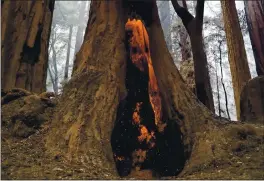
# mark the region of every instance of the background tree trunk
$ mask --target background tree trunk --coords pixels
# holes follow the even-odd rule
[[[127,60],[125,34],[125,23],[131,12],[137,10],[137,12],[143,19],[149,35],[150,50],[153,68],[157,79],[162,101],[162,111],[163,115],[162,120],[166,121],[167,125],[166,129],[171,130],[171,139],[177,142],[182,142],[183,146],[184,159],[188,160],[180,176],[184,176],[195,172],[206,165],[206,169],[222,165],[228,164],[231,157],[229,153],[230,140],[234,140],[233,136],[229,139],[226,135],[233,131],[231,126],[214,119],[210,111],[198,101],[191,91],[185,85],[179,73],[167,48],[159,19],[156,3],[151,2],[117,1],[91,1],[90,16],[86,32],[85,43],[83,44],[75,62],[75,70],[72,78],[66,85],[55,114],[47,140],[46,145],[49,152],[53,155],[58,155],[65,156],[72,161],[89,166],[86,171],[91,173],[95,168],[101,175],[97,178],[116,178],[117,173],[114,167],[115,163],[111,144],[111,140],[114,129],[119,124],[117,114],[118,110],[127,98],[126,81],[126,73],[128,65]],[[144,174],[138,174],[135,178],[147,178]],[[179,141],[173,133],[182,134]],[[180,127],[176,132],[173,127]]]
[[[190,44],[188,37],[188,34],[186,30],[183,26],[181,26],[180,35],[180,42],[182,58],[182,61],[185,61],[191,58],[192,56],[192,54]],[[182,5],[182,7],[184,7],[187,11],[188,9],[187,5],[186,0],[182,0],[180,1]]]
[[[69,37],[68,42],[67,53],[65,66],[64,73],[64,81],[67,81],[68,79],[68,73],[69,67],[70,55],[71,49],[72,33],[73,27],[71,24],[69,27]]]
[[[230,65],[231,72],[234,91],[235,103],[236,105],[237,119],[240,120],[240,95],[243,87],[246,83],[251,77],[247,60],[247,57],[245,49],[244,42],[240,27],[236,8],[234,0],[230,0],[232,1],[221,1],[222,10],[223,14],[224,26],[226,34],[227,45],[228,49],[228,57]]]
[[[264,75],[264,6],[263,2],[259,1],[244,1],[246,15],[248,27],[249,32],[252,46],[255,60],[256,64],[256,70],[258,75]]]
[[[46,90],[46,81],[48,61],[48,45],[51,25],[52,15],[54,7],[54,0],[47,0],[43,1],[2,1],[2,23],[1,32],[2,40],[1,38],[2,45],[1,52],[2,50],[1,73],[1,81],[2,89],[7,90],[16,87],[23,88],[38,93],[42,92]]]
[[[184,8],[179,5],[177,0],[173,0],[171,1],[176,12],[181,19],[190,37],[191,43],[194,62],[195,82],[196,90],[196,94],[199,100],[209,109],[213,112],[215,111],[214,108],[213,98],[210,80],[207,64],[207,57],[204,49],[202,32],[203,20],[204,6],[204,2],[203,0],[199,0],[197,3],[196,10],[196,16],[195,18]]]
[[[196,94],[195,83],[195,79],[194,64],[192,54],[191,45],[189,37],[186,29],[182,23],[179,31],[180,37],[180,46],[181,50],[182,60],[180,63],[180,72],[183,78],[188,86],[192,91],[192,92]],[[178,3],[180,4],[187,10],[188,10],[186,0],[182,0]]]

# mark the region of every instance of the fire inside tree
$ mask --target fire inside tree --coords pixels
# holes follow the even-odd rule
[[[152,63],[150,54],[149,39],[147,31],[144,25],[140,19],[129,18],[125,26],[127,37],[127,49],[129,53],[127,64],[126,85],[128,94],[125,100],[120,104],[115,128],[114,128],[112,136],[112,144],[114,156],[118,172],[122,176],[128,175],[132,169],[137,171],[143,169],[151,169],[155,174],[164,175],[174,175],[182,169],[183,165],[181,159],[185,158],[178,152],[183,153],[181,142],[175,141],[175,135],[173,138],[173,142],[170,134],[179,134],[176,127],[174,127],[175,131],[170,132],[166,129],[168,123],[162,113],[162,100]],[[179,135],[177,137],[180,139]]]

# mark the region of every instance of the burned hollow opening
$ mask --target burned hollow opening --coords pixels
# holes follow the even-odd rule
[[[130,18],[126,24],[126,46],[128,54],[127,58],[126,77],[126,83],[127,95],[125,99],[120,101],[115,124],[111,137],[111,143],[117,170],[120,176],[126,176],[130,174],[132,170],[138,171],[146,169],[151,170],[154,176],[173,176],[178,174],[184,166],[185,161],[184,150],[181,137],[182,137],[180,130],[176,122],[165,118],[166,114],[161,103],[161,97],[152,65],[150,55],[149,38],[145,26],[140,19]]]

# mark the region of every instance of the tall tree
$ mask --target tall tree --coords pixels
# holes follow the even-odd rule
[[[78,54],[72,79],[65,86],[46,140],[47,151],[54,155],[60,155],[80,164],[87,165],[101,173],[100,178],[107,178],[108,174],[116,174],[116,168],[120,176],[128,175],[131,170],[137,172],[139,168],[132,164],[136,161],[146,161],[146,154],[149,161],[146,167],[162,175],[175,175],[181,171],[181,177],[195,172],[206,164],[206,168],[217,168],[217,161],[224,165],[230,163],[231,156],[229,146],[237,134],[231,138],[227,136],[232,131],[232,125],[217,121],[206,107],[198,101],[194,95],[185,85],[168,51],[161,26],[155,1],[99,1],[95,0],[91,2],[90,16],[86,31],[85,42]],[[159,142],[149,145],[153,149],[148,149],[147,152],[137,150],[139,155],[132,155],[134,147],[141,146],[141,142],[134,143],[143,139],[147,141],[153,139],[154,134]],[[131,16],[128,22],[128,15],[135,11],[141,16],[142,20]],[[138,130],[137,123],[149,124],[152,128],[141,126]],[[183,165],[187,159],[189,160],[183,170]],[[154,129],[150,135],[148,129]],[[225,152],[227,157],[222,158]],[[141,179],[142,175],[135,177]],[[142,112],[141,108],[148,111]],[[141,102],[135,102],[140,98]]]
[[[179,25],[179,29],[180,43],[179,43],[181,51],[181,55],[182,59],[180,63],[180,72],[183,78],[190,89],[196,94],[195,83],[194,62],[193,61],[191,46],[190,40],[187,32],[186,29],[182,23]],[[187,10],[188,10],[186,0],[182,0],[178,3],[182,6]]]
[[[258,75],[264,75],[264,2],[259,0],[260,1],[244,1],[247,21],[249,33],[253,50],[255,60],[256,64],[256,70]]]
[[[2,53],[1,70],[1,85],[4,90],[10,89],[16,87],[23,88],[33,92],[39,93],[46,90],[46,81],[48,61],[48,45],[51,26],[51,23],[54,6],[54,0],[34,1],[2,1],[1,14],[2,15],[1,20],[1,42],[2,46],[1,49]]]
[[[196,15],[194,18],[188,11],[188,10],[180,6],[177,0],[171,0],[171,1],[176,12],[181,19],[190,37],[191,43],[194,62],[195,82],[196,90],[196,94],[199,100],[204,104],[213,112],[214,112],[214,107],[213,98],[210,80],[207,63],[207,57],[204,48],[203,41],[203,37],[202,33],[203,25],[204,3],[204,0],[199,0],[197,1],[196,10]]]
[[[180,45],[181,49],[182,61],[185,61],[191,58],[192,56],[192,54],[190,44],[188,37],[188,34],[186,30],[182,25],[180,28]],[[181,0],[180,2],[183,8],[184,7],[187,11],[188,9],[187,5],[186,0]]]
[[[234,0],[226,1],[222,0],[221,3],[223,18],[224,22],[224,26],[226,34],[227,45],[228,49],[228,57],[230,65],[235,100],[237,115],[237,119],[240,120],[240,95],[243,87],[251,77],[247,60],[247,57],[243,38],[240,27],[239,22],[238,16]]]
[[[64,80],[67,81],[68,79],[69,63],[70,59],[71,45],[72,38],[73,26],[71,25],[69,25],[69,35],[68,42],[67,53],[65,66],[64,73]]]
[[[51,61],[49,61],[49,65],[48,70],[52,83],[54,92],[55,92],[57,95],[59,90],[58,85],[59,80],[57,64],[57,52],[55,46],[55,44],[57,40],[58,36],[56,30],[56,24],[53,24],[52,26],[52,30],[51,35],[49,49],[49,54],[52,54],[50,58],[51,58]],[[55,71],[52,71],[51,67],[53,67],[53,70]]]

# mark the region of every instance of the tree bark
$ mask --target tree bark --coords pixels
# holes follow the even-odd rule
[[[257,73],[259,76],[264,75],[264,3],[260,1],[244,1],[246,17],[247,19],[248,28],[252,46],[253,51],[256,64],[256,69]]]
[[[51,46],[52,54],[52,62],[54,69],[54,85],[53,87],[56,94],[58,94],[58,90],[60,89],[58,89],[59,79],[58,75],[57,62],[57,54],[56,50],[54,46],[55,41],[54,40]]]
[[[71,49],[72,33],[73,27],[71,24],[69,27],[69,35],[68,42],[67,53],[65,66],[64,73],[64,81],[67,81],[68,79],[68,73],[69,67],[70,55]]]
[[[232,1],[221,1],[221,5],[223,14],[224,26],[226,34],[227,43],[228,51],[228,57],[230,65],[231,72],[234,91],[235,103],[236,105],[237,119],[240,120],[240,95],[243,87],[246,83],[251,77],[247,60],[246,50],[245,49],[244,42],[240,27],[236,8],[234,0],[230,0]]]
[[[86,32],[85,40],[75,62],[75,68],[72,79],[66,84],[54,117],[49,134],[46,139],[47,150],[53,155],[65,156],[70,160],[79,164],[89,165],[88,172],[95,170],[102,174],[97,178],[116,178],[119,166],[114,163],[119,163],[116,159],[114,144],[116,138],[122,139],[126,130],[131,130],[132,126],[125,129],[117,129],[130,120],[119,121],[124,115],[123,106],[134,111],[134,107],[129,107],[129,91],[127,87],[132,82],[125,80],[132,77],[127,73],[132,70],[139,70],[131,65],[128,54],[125,26],[129,14],[136,11],[145,23],[149,39],[149,49],[145,49],[145,53],[150,53],[151,61],[148,61],[149,74],[141,75],[155,75],[157,82],[158,93],[153,92],[151,96],[159,95],[161,99],[161,120],[166,122],[165,132],[170,133],[168,137],[170,141],[178,143],[181,147],[177,147],[175,154],[171,153],[172,158],[180,158],[175,163],[181,165],[176,172],[181,171],[180,177],[197,172],[197,168],[201,168],[206,164],[206,169],[215,167],[215,165],[227,164],[230,158],[230,153],[224,158],[223,153],[229,153],[230,140],[225,135],[231,131],[230,125],[217,121],[206,107],[198,101],[190,90],[185,85],[179,73],[167,48],[158,14],[156,2],[114,1],[99,1],[93,0],[91,4],[90,15]],[[128,163],[124,162],[123,165],[126,173],[135,174],[141,172],[132,168],[127,167]],[[143,80],[138,80],[131,88],[144,84]],[[130,137],[123,140],[127,146],[131,146]],[[145,174],[137,174],[135,178],[146,178]],[[182,159],[188,160],[183,170]],[[117,158],[122,163],[123,157]],[[166,158],[168,164],[170,158]],[[162,160],[158,160],[163,164]]]
[[[210,80],[207,64],[207,57],[204,49],[202,31],[203,22],[204,2],[203,0],[199,0],[197,3],[196,10],[196,17],[194,18],[186,9],[182,7],[178,4],[177,0],[173,0],[171,1],[176,12],[181,19],[190,37],[191,43],[194,62],[195,82],[196,90],[196,94],[199,100],[209,109],[213,112],[215,111],[214,108],[213,98]]]
[[[48,61],[48,45],[51,26],[52,15],[54,7],[54,0],[47,0],[43,1],[2,1],[2,23],[1,32],[2,37],[1,41],[2,45],[1,51],[2,51],[1,75],[2,89],[6,90],[17,87],[38,93],[42,92],[46,90],[46,81]]]

